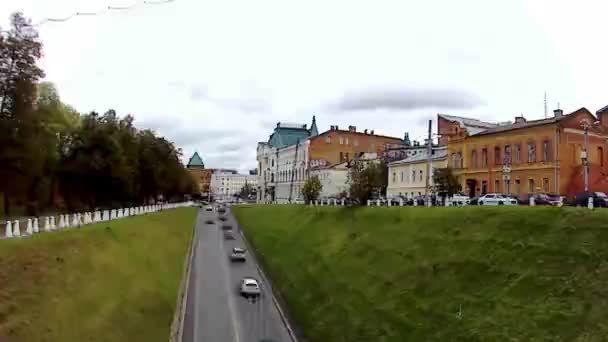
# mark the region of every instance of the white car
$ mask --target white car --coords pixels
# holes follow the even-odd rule
[[[479,197],[478,202],[479,205],[516,205],[519,203],[513,198],[507,197],[501,194],[497,193],[489,193]]]
[[[256,279],[247,277],[242,279],[240,287],[240,294],[246,297],[256,297],[260,295],[261,293],[260,287],[258,282]]]
[[[213,207],[210,205],[209,205],[205,207],[205,211],[213,211]]]
[[[462,206],[467,205],[469,204],[470,198],[467,196],[463,194],[455,194],[450,198],[448,200],[448,205],[451,206]]]
[[[246,261],[246,253],[245,249],[236,247],[233,249],[230,257],[231,261],[244,262]]]

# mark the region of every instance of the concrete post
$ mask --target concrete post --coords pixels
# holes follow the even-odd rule
[[[28,235],[32,235],[33,233],[33,223],[31,218],[29,218],[27,219],[26,234]]]
[[[7,221],[6,224],[5,236],[8,238],[12,238],[13,236],[12,227],[12,223],[11,221]]]
[[[534,196],[530,196],[529,199],[529,205],[531,206],[535,206],[535,200]]]
[[[403,206],[404,204],[403,198],[401,196],[399,199],[399,206]]]
[[[73,214],[72,222],[72,226],[75,227],[75,228],[80,226],[80,214],[78,213],[74,213],[76,214]]]
[[[44,226],[44,231],[49,232],[47,231],[51,231],[50,221],[50,217],[45,217]]]
[[[413,200],[413,206],[418,206],[417,198],[414,197]]]
[[[17,220],[15,220],[13,224],[13,235],[16,237],[20,236],[20,229],[19,224],[21,223]]]
[[[39,233],[39,220],[38,218],[34,218],[33,223],[33,233]]]
[[[450,206],[450,200],[446,195],[444,202],[444,206],[446,206],[446,207]]]
[[[344,206],[345,206],[345,198],[342,198],[341,201],[341,205]]]
[[[111,209],[110,211],[109,220],[113,220],[116,219],[116,211],[115,209]]]
[[[65,226],[64,215],[61,215],[59,216],[58,229],[63,229]]]
[[[587,204],[588,209],[593,209],[594,206],[593,201],[593,197],[589,197],[588,200],[588,206]]]
[[[51,216],[50,219],[50,226],[51,230],[55,230],[56,228],[55,216]]]
[[[102,221],[109,221],[109,212],[108,210],[104,210],[102,213]]]
[[[381,205],[380,200],[381,199],[377,199],[376,204],[378,206],[380,206]]]
[[[392,198],[391,200],[387,200],[387,204],[390,208],[392,205]]]
[[[371,206],[371,200],[368,199],[367,202],[367,206]]]
[[[65,214],[64,216],[64,220],[65,224],[64,227],[66,228],[70,228],[71,226],[70,221],[69,214]]]

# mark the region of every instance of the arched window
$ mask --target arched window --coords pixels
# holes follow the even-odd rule
[[[477,158],[477,154],[476,150],[473,150],[471,153],[471,167],[473,168],[477,168],[478,163]]]

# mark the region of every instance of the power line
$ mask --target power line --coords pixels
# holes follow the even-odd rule
[[[39,27],[46,24],[51,23],[63,23],[68,21],[76,17],[98,16],[103,15],[109,14],[111,12],[124,12],[129,11],[137,7],[142,6],[146,6],[163,5],[175,2],[178,0],[146,0],[144,1],[137,1],[132,4],[128,6],[107,6],[97,11],[89,12],[75,12],[65,17],[61,18],[55,18],[47,17],[34,24],[28,25],[30,27]],[[6,33],[10,32],[10,30],[0,30],[0,33]]]

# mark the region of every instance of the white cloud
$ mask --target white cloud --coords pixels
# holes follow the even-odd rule
[[[243,169],[255,166],[255,141],[266,140],[276,121],[297,121],[309,124],[314,113],[322,129],[332,124],[373,129],[377,132],[400,136],[407,130],[413,138],[424,135],[424,119],[434,115],[437,107],[449,107],[448,112],[492,120],[508,120],[521,113],[531,117],[541,117],[543,113],[543,93],[547,90],[551,111],[558,101],[566,111],[584,106],[593,111],[607,104],[603,85],[608,77],[608,46],[604,42],[607,30],[603,16],[608,10],[606,1],[486,1],[480,0],[407,2],[395,0],[369,2],[272,0],[219,2],[177,0],[169,5],[141,6],[127,13],[75,19],[63,24],[48,24],[40,29],[46,47],[43,63],[49,80],[56,82],[64,99],[82,111],[115,109],[120,113],[133,113],[140,125],[154,124],[156,129],[182,146],[186,155],[198,150],[209,166],[220,167],[229,165]],[[127,0],[93,1],[2,0],[0,4],[0,14],[20,9],[36,20],[48,16],[60,17],[72,12],[129,4]],[[386,96],[380,87],[387,85],[402,85],[415,94],[419,89],[468,91],[486,103],[470,102],[456,106],[444,92],[431,97],[443,105],[408,105],[407,96]],[[323,106],[356,89],[369,89],[372,85],[381,85],[367,93],[368,105],[340,116],[337,109]],[[228,132],[244,145],[234,154],[221,153],[223,147],[237,142],[213,138],[215,132]]]

